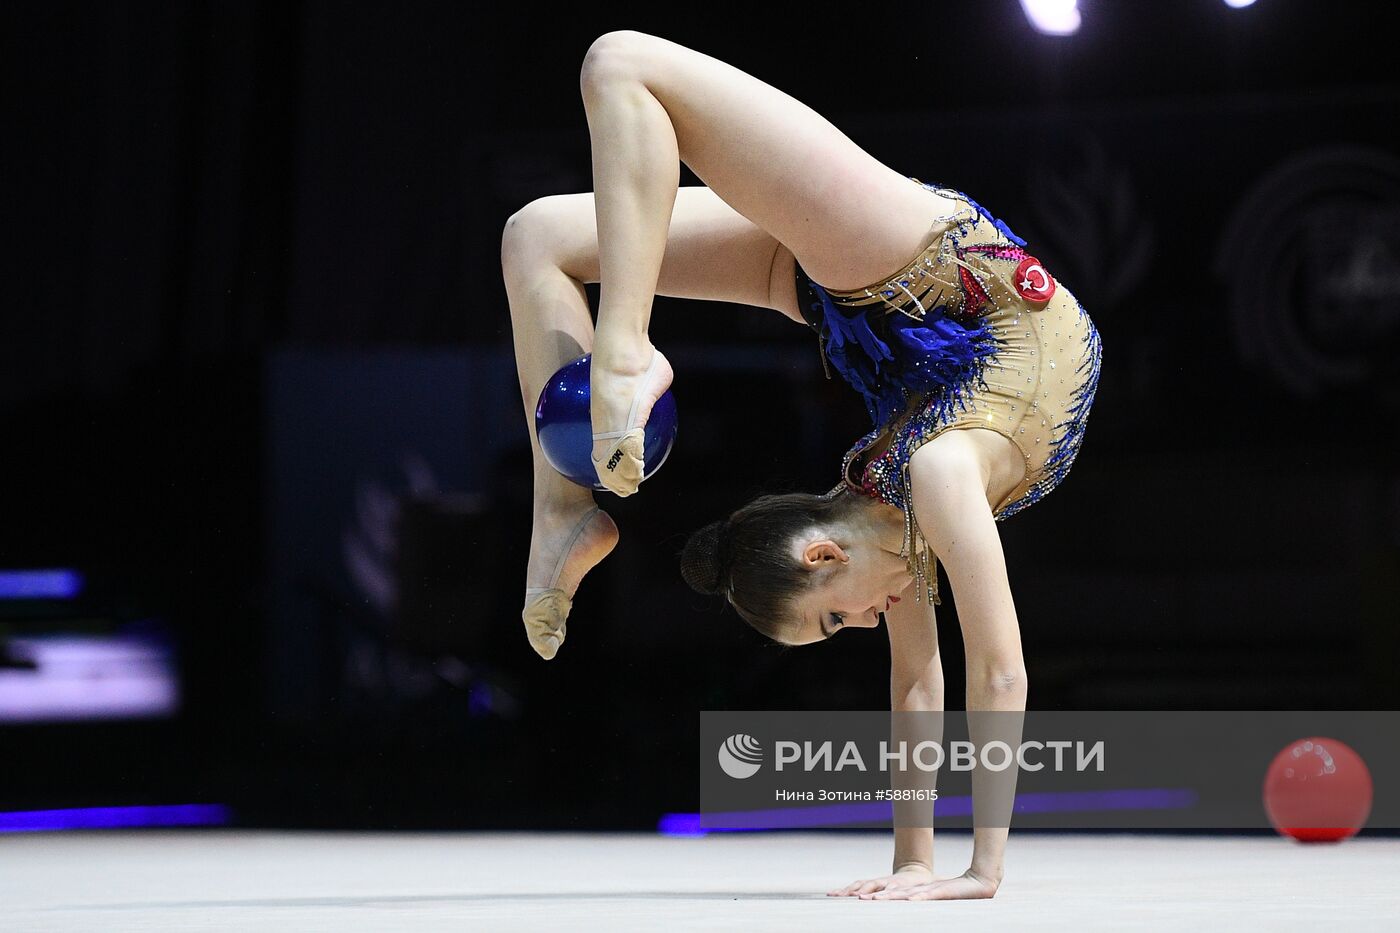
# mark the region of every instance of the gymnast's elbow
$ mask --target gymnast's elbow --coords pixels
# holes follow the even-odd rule
[[[969,663],[967,674],[967,685],[969,694],[984,695],[999,697],[1024,697],[1028,691],[1028,678],[1024,665],[1014,663],[992,664],[979,664]]]
[[[892,682],[891,689],[891,709],[895,711],[914,711],[919,712],[943,710],[944,697],[941,685],[935,687],[920,683],[906,685]]]

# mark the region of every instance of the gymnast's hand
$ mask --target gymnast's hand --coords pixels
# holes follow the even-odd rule
[[[626,497],[636,492],[644,477],[644,427],[655,403],[672,383],[673,372],[667,359],[646,340],[633,347],[619,349],[595,345],[590,366],[590,403],[593,432],[592,460],[601,484],[619,496]]]
[[[935,880],[928,883],[903,886],[859,895],[862,899],[923,900],[987,899],[994,896],[999,886],[998,882],[973,873],[970,869],[962,875],[954,878]]]
[[[931,870],[921,865],[907,866],[892,874],[875,879],[855,881],[844,888],[827,892],[827,896],[864,896],[879,892],[901,890],[927,885],[937,880]]]

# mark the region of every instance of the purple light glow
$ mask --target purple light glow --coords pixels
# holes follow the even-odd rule
[[[658,826],[658,832],[664,835],[679,836],[700,836],[705,835],[707,831],[701,827],[700,813],[668,813],[661,816]]]
[[[232,810],[221,803],[147,806],[87,808],[31,811],[0,812],[0,833],[93,829],[157,827],[163,826],[226,825],[232,821]]]
[[[892,819],[892,805],[886,802],[710,813],[664,813],[658,825],[658,832],[666,835],[687,836],[718,832],[801,829],[888,821]],[[1027,793],[1017,796],[1014,812],[1029,813],[1185,809],[1195,805],[1199,795],[1192,789],[1147,788],[1100,791]],[[941,817],[972,815],[972,797],[939,797],[936,808]]]
[[[1098,811],[1187,809],[1195,805],[1200,797],[1193,789],[1148,788],[1105,791],[1030,793],[1018,796],[1013,812],[1031,813],[1042,812],[1093,812]]]
[[[23,722],[160,717],[173,715],[180,708],[179,682],[171,650],[159,642],[130,636],[70,634],[9,639],[8,648],[13,656],[33,663],[33,669],[0,669],[0,722]]]
[[[84,589],[84,578],[77,571],[69,569],[32,569],[28,570],[0,570],[0,600],[75,599]]]

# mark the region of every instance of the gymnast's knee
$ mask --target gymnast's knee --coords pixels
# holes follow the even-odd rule
[[[584,56],[580,74],[580,88],[585,100],[613,81],[639,77],[641,52],[652,37],[633,30],[619,30],[606,33],[594,40]]]
[[[542,262],[553,261],[551,249],[556,240],[555,226],[557,222],[560,195],[548,195],[534,200],[512,214],[507,220],[503,228],[501,246],[501,265],[507,279],[513,273],[536,266]]]

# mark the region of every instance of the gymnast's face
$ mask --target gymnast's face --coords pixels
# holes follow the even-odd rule
[[[790,645],[811,644],[834,636],[847,628],[875,628],[880,624],[882,614],[898,601],[911,582],[905,559],[877,546],[873,541],[847,538],[843,543],[825,536],[809,536],[797,544],[799,561],[805,570],[820,575],[814,585],[807,588],[796,602],[799,618],[791,630]]]

